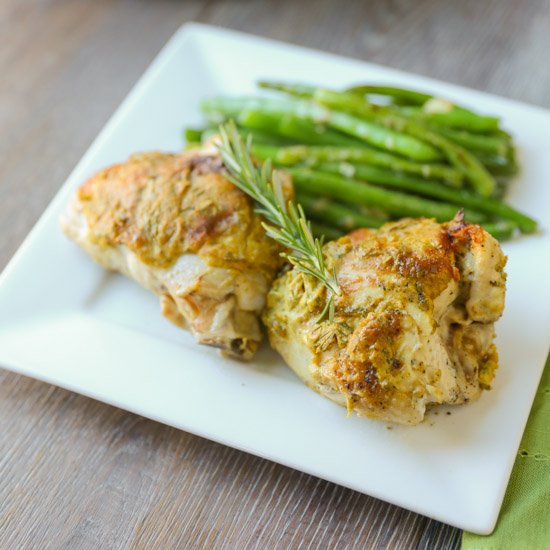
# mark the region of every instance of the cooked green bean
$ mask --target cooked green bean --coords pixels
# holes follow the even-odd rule
[[[432,129],[437,131],[455,143],[474,153],[479,152],[491,155],[507,155],[509,148],[509,140],[500,136],[477,134],[472,133],[462,130],[451,129],[442,127],[438,128],[431,126]]]
[[[327,128],[320,124],[316,124],[309,120],[305,120],[288,113],[269,112],[248,110],[244,110],[240,114],[237,119],[239,125],[252,131],[253,135],[256,131],[269,132],[283,138],[296,142],[318,145],[329,144],[344,146],[356,146],[361,143],[354,139]]]
[[[274,112],[278,113],[289,112],[296,108],[296,99],[290,99],[255,97],[214,97],[203,99],[200,104],[202,112],[217,122],[222,121],[227,118],[236,118],[243,110]]]
[[[391,97],[397,104],[412,105],[421,106],[433,97],[431,95],[411,90],[390,86],[364,85],[350,87],[344,91],[347,93],[351,93],[363,96],[372,94]]]
[[[510,151],[507,157],[492,155],[488,155],[480,153],[475,153],[477,158],[493,176],[512,176],[518,174],[519,168],[513,156],[513,152]]]
[[[330,126],[350,135],[358,138],[375,147],[422,162],[428,162],[440,160],[442,156],[435,147],[413,135],[404,133],[398,128],[390,128],[389,125],[376,122],[372,122],[345,112],[331,109],[326,112],[326,123]]]
[[[372,216],[365,215],[355,210],[332,201],[326,198],[310,195],[303,193],[297,193],[296,198],[296,202],[302,205],[306,214],[312,218],[347,231],[357,228],[364,227],[378,228],[386,221]]]
[[[481,226],[494,237],[499,240],[506,240],[512,237],[517,229],[518,226],[512,221],[501,221],[493,223],[485,223]]]
[[[296,140],[307,144],[348,147],[356,147],[364,145],[359,140],[326,127],[326,125],[310,121],[290,114],[286,114],[281,118],[280,129],[281,133]]]
[[[198,129],[200,128],[191,128],[189,127],[184,129],[184,138],[187,143],[198,142],[200,143],[202,140],[202,135],[204,131],[204,128]]]
[[[363,164],[353,164],[346,162],[322,162],[315,165],[311,166],[312,170],[338,174],[351,178],[365,180],[370,183],[385,185],[410,192],[418,192],[421,194],[427,194],[420,191],[423,189],[430,189],[438,190],[445,187],[439,181],[423,179],[406,174],[398,173]],[[438,192],[434,191],[434,196],[439,199]]]
[[[308,98],[314,94],[316,87],[300,84],[293,84],[284,82],[266,81],[261,80],[257,82],[258,87],[286,93],[297,97]]]
[[[325,242],[332,240],[338,239],[345,234],[345,232],[337,228],[321,223],[314,221],[310,221],[313,236],[320,239],[324,237]]]
[[[294,185],[298,192],[312,194],[334,198],[353,205],[362,204],[379,207],[397,216],[433,217],[440,221],[447,221],[453,218],[457,211],[456,206],[449,204],[433,201],[408,194],[391,191],[339,176],[305,169],[292,168],[288,170],[293,177]],[[467,216],[470,221],[483,221],[484,216],[476,212],[468,211]]]
[[[432,124],[437,124],[438,126],[452,128],[468,130],[474,132],[488,132],[498,129],[499,123],[499,119],[495,117],[477,115],[465,110],[456,108],[447,112],[423,112],[415,118],[421,121],[423,120]]]

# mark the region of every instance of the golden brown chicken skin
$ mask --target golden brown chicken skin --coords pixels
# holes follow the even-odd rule
[[[264,317],[271,344],[310,387],[360,415],[392,422],[412,425],[422,421],[427,407],[437,404],[459,404],[478,398],[482,389],[488,389],[498,363],[493,324],[501,315],[504,307],[506,259],[495,239],[478,226],[465,224],[459,215],[453,222],[441,224],[429,219],[405,220],[385,225],[378,230],[362,229],[324,246],[328,267],[335,270],[342,294],[336,298],[335,320],[318,322],[326,297],[324,286],[293,268],[276,280],[269,294]]]
[[[126,162],[106,168],[89,179],[77,191],[62,222],[64,231],[105,268],[122,272],[159,296],[164,315],[177,325],[188,328],[199,342],[216,346],[226,353],[241,358],[251,358],[261,340],[259,315],[264,306],[267,291],[281,264],[280,251],[275,243],[267,237],[251,200],[227,179],[221,160],[213,146],[181,154],[149,153],[134,155]]]

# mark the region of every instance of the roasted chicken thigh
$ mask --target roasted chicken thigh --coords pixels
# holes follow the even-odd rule
[[[87,181],[77,190],[62,221],[63,231],[105,268],[123,273],[160,297],[163,314],[175,324],[189,329],[200,343],[216,346],[227,354],[246,359],[253,355],[261,340],[259,316],[265,304],[266,294],[281,264],[280,251],[276,243],[267,237],[251,200],[226,178],[221,159],[212,145],[202,149],[180,154],[150,153],[134,155],[127,161],[102,170]]]
[[[439,224],[429,219],[409,219],[387,224],[378,230],[363,229],[324,245],[327,266],[335,271],[342,295],[336,297],[334,321],[318,319],[326,301],[326,289],[316,280],[292,268],[276,280],[268,296],[264,319],[272,346],[279,351],[290,367],[314,390],[359,414],[391,422],[413,425],[422,421],[427,407],[437,404],[459,404],[478,398],[482,389],[488,389],[498,363],[493,324],[502,315],[505,292],[505,258],[497,241],[479,226],[465,224],[459,214],[451,223]]]

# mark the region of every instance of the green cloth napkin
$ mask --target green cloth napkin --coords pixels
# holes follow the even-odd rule
[[[491,550],[510,549],[529,550],[550,550],[550,357],[542,377],[514,466],[495,531],[490,536],[482,536],[464,532],[462,540],[462,550]]]

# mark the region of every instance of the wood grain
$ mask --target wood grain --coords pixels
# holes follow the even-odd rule
[[[170,35],[186,20],[199,20],[397,67],[549,107],[550,69],[547,61],[550,8],[548,1],[475,1],[397,0],[362,2],[228,1],[224,2],[119,0],[4,0],[0,5],[0,128],[0,269],[4,266],[106,120]],[[0,370],[0,548],[457,548],[460,531],[383,502],[159,424],[60,389]]]

